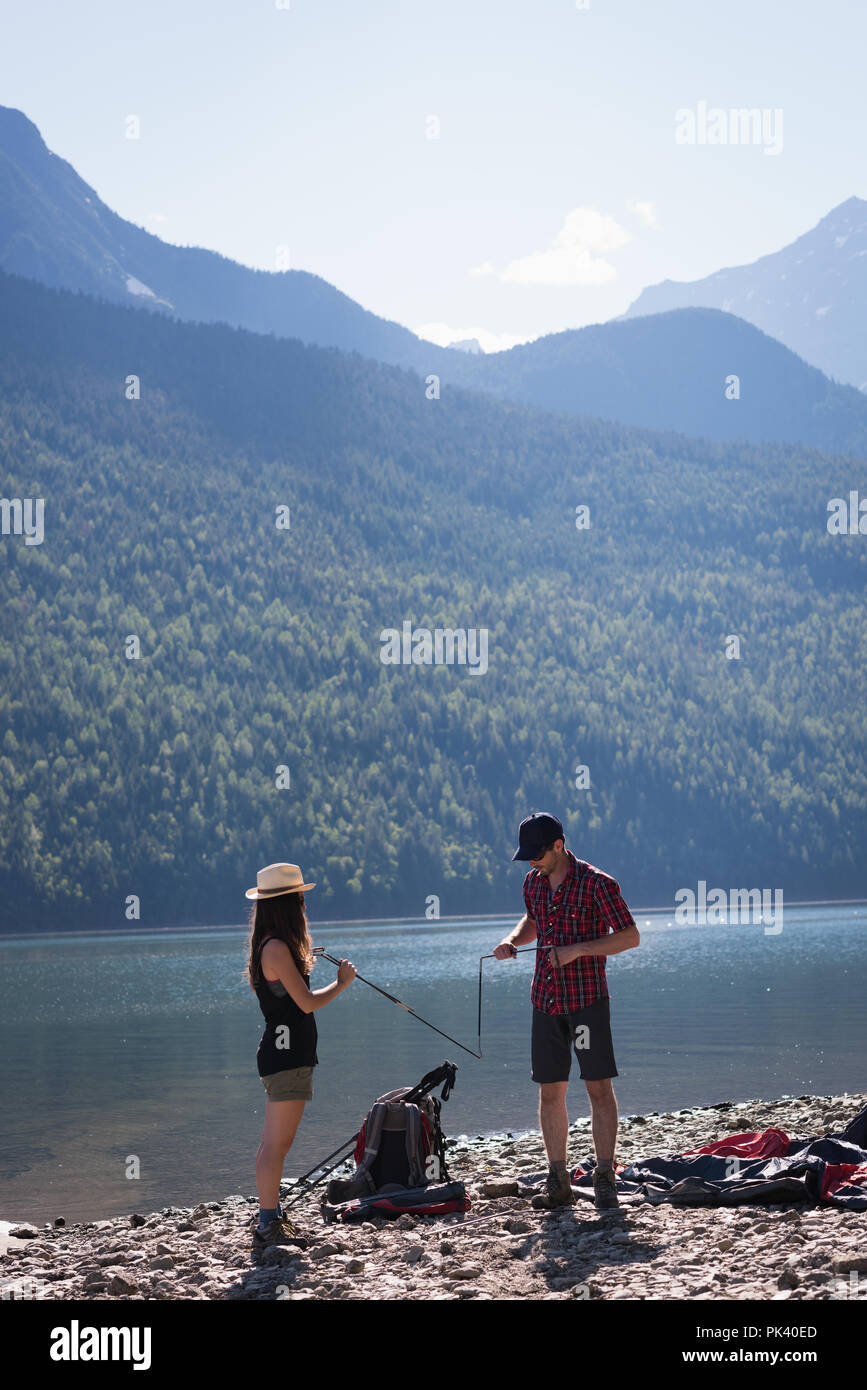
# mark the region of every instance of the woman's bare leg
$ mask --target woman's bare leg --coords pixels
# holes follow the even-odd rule
[[[262,1138],[256,1157],[256,1179],[260,1210],[272,1210],[277,1208],[284,1162],[293,1142],[306,1104],[304,1100],[266,1101],[265,1116]]]

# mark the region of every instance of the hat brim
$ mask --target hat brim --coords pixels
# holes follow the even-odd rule
[[[248,889],[245,893],[246,898],[252,900],[263,900],[311,889],[315,887],[316,883],[304,883],[293,887],[272,891],[261,891],[257,888]]]
[[[527,862],[533,859],[542,857],[545,850],[545,846],[541,846],[531,851],[521,853],[520,847],[512,857],[512,862],[517,861],[522,861]]]

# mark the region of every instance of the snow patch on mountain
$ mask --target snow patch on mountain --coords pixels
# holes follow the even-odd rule
[[[156,293],[135,277],[131,276],[127,276],[126,285],[128,292],[134,295],[147,297],[157,299]]]

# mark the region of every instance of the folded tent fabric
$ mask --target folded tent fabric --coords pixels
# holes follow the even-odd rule
[[[644,1158],[615,1169],[618,1194],[634,1196],[654,1204],[665,1202],[684,1205],[724,1206],[754,1203],[783,1202],[799,1204],[822,1203],[855,1211],[867,1211],[867,1106],[840,1134],[813,1138],[790,1138],[784,1131],[772,1128],[760,1133],[737,1134],[679,1154]],[[593,1198],[592,1165],[576,1167],[571,1182],[578,1195]]]
[[[684,1151],[684,1157],[694,1154],[715,1154],[728,1157],[749,1158],[770,1158],[785,1154],[791,1142],[790,1137],[783,1131],[773,1127],[761,1133],[747,1133],[729,1136],[725,1139],[713,1142],[698,1149]]]
[[[853,1203],[852,1199],[863,1198],[867,1193],[867,1164],[845,1164],[827,1165],[822,1176],[821,1200],[827,1202],[835,1197],[853,1210],[866,1209]]]

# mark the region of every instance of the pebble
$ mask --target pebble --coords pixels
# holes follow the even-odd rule
[[[496,1199],[518,1195],[518,1184],[516,1180],[488,1180],[482,1183],[481,1192],[484,1197]]]
[[[854,1271],[861,1273],[867,1273],[867,1252],[851,1253],[835,1256],[832,1261],[832,1268],[835,1273],[847,1273]]]
[[[105,1274],[111,1274],[107,1287],[108,1293],[113,1296],[134,1294],[138,1292],[138,1286],[135,1280],[131,1278],[122,1271],[114,1271],[106,1270]]]

